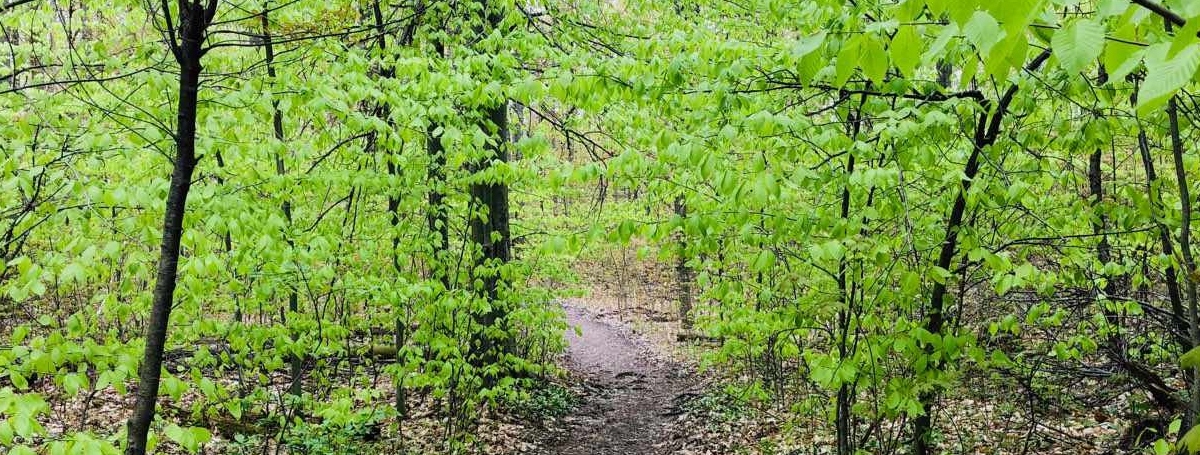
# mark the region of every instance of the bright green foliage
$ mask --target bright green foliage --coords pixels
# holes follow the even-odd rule
[[[1193,92],[1200,60],[1200,10],[1188,1],[1164,2],[1168,17],[1125,0],[1039,0],[494,2],[491,22],[478,2],[397,4],[366,2],[267,2],[222,0],[202,83],[198,149],[203,153],[190,199],[160,403],[159,442],[196,453],[212,439],[279,440],[300,450],[344,449],[368,425],[404,418],[390,406],[398,389],[448,415],[447,440],[467,441],[472,414],[491,403],[527,403],[536,414],[568,405],[560,394],[526,396],[522,386],[553,371],[564,327],[547,283],[569,281],[570,258],[633,244],[658,246],[696,271],[698,328],[723,341],[707,360],[742,374],[746,390],[798,415],[848,419],[864,451],[901,447],[913,435],[864,432],[930,415],[945,428],[936,397],[970,392],[977,380],[1011,386],[1013,376],[1074,399],[1057,372],[1104,362],[1120,385],[1143,391],[1128,406],[1179,415],[1192,394],[1176,386],[1197,363],[1190,336],[1195,265],[1188,264],[1182,194],[1197,174]],[[12,453],[112,453],[121,439],[116,428],[48,432],[50,403],[81,402],[98,393],[127,395],[136,380],[157,255],[173,135],[176,67],[161,39],[160,5],[112,0],[88,3],[64,26],[53,2],[33,2],[0,12],[8,49],[0,64],[0,412],[0,445]],[[488,216],[471,202],[469,187],[502,182],[511,190],[516,261],[477,264],[480,253],[464,234],[472,217]],[[510,137],[500,138],[482,111],[509,102]],[[299,358],[306,372],[299,397],[288,395],[287,367]],[[507,351],[485,364],[472,340],[494,340]],[[1184,291],[1177,307],[1163,295],[1169,269]],[[490,273],[503,277],[498,300],[476,289]],[[1088,186],[1091,154],[1099,153],[1100,198]],[[268,76],[262,42],[270,34],[277,57]],[[366,355],[379,345],[396,347],[392,360]],[[1165,108],[1174,99],[1181,126],[1175,132]],[[1170,147],[1177,132],[1185,149],[1176,165]],[[513,158],[501,164],[490,152],[499,143]],[[480,323],[495,307],[504,310],[500,322]],[[1142,154],[1159,170],[1149,182]],[[673,200],[687,205],[686,216],[670,211]],[[1181,441],[1194,448],[1194,428]],[[319,416],[320,425],[292,416]]]
[[[1105,29],[1094,20],[1082,19],[1070,23],[1056,31],[1052,40],[1053,51],[1058,59],[1063,70],[1069,72],[1079,72],[1091,66],[1102,53],[1105,40]]]
[[[795,8],[764,0],[742,9],[720,2],[702,2],[694,8],[640,4],[593,19],[598,24],[626,31],[616,58],[597,57],[586,66],[616,81],[586,81],[584,98],[563,88],[549,91],[564,103],[595,113],[592,122],[615,135],[603,178],[622,189],[647,193],[627,206],[649,206],[656,217],[612,215],[609,241],[642,236],[674,249],[676,232],[687,236],[685,255],[703,292],[700,325],[724,343],[712,358],[754,379],[747,389],[814,414],[832,416],[838,389],[857,390],[850,419],[865,426],[938,412],[922,397],[937,392],[960,393],[965,375],[1035,371],[1045,362],[1061,365],[1105,360],[1114,338],[1142,350],[1134,361],[1165,377],[1175,376],[1173,329],[1151,330],[1138,324],[1112,324],[1112,320],[1166,321],[1171,309],[1161,287],[1166,269],[1180,259],[1163,257],[1154,223],[1161,219],[1179,242],[1178,195],[1170,165],[1155,185],[1162,202],[1148,200],[1137,144],[1139,127],[1161,145],[1169,133],[1160,106],[1189,87],[1197,69],[1190,63],[1195,29],[1166,31],[1159,16],[1131,2],[1028,2],[935,1],[871,2],[807,2]],[[979,151],[981,168],[964,195],[965,224],[951,228],[958,234],[948,268],[935,263],[969,155],[994,122],[997,137]],[[1101,149],[1103,199],[1093,207],[1087,195],[1088,153]],[[946,286],[948,323],[938,332],[928,330],[930,296],[938,284]],[[688,217],[670,216],[666,202],[685,197]],[[1104,263],[1097,259],[1097,244],[1103,237],[1116,252]],[[1109,282],[1126,283],[1118,295],[1101,296]],[[870,452],[897,443],[866,437]],[[1152,300],[1129,299],[1129,292],[1155,292]],[[800,390],[822,391],[829,399],[807,399]],[[1159,163],[1168,151],[1153,144],[1150,152]],[[1106,220],[1102,236],[1093,233],[1100,216]],[[1014,337],[1024,349],[999,347]],[[1194,161],[1187,157],[1185,175],[1195,175]],[[1145,260],[1129,252],[1140,249],[1152,253]],[[1007,112],[992,121],[1000,102]],[[1101,64],[1107,77],[1096,83]]]
[[[463,165],[478,160],[489,137],[474,107],[509,97],[528,101],[544,94],[540,82],[520,65],[545,58],[546,41],[522,27],[483,40],[444,31],[446,20],[470,31],[480,17],[440,6],[426,10],[420,20],[401,20],[413,10],[397,9],[382,29],[389,47],[374,47],[371,11],[360,4],[316,2],[220,2],[221,32],[210,38],[201,93],[198,146],[202,155],[186,218],[181,272],[162,388],[160,442],[196,453],[226,427],[196,425],[208,421],[277,429],[292,425],[288,416],[302,409],[330,420],[358,418],[348,409],[327,406],[327,401],[363,387],[386,410],[392,385],[362,383],[367,371],[380,372],[414,396],[439,400],[461,425],[482,405],[518,391],[517,380],[485,381],[502,373],[531,378],[546,375],[561,345],[561,324],[548,292],[527,284],[538,254],[502,266],[507,317],[502,325],[484,329],[473,316],[493,305],[469,289],[475,275],[471,248],[458,240],[445,247],[454,289],[445,290],[428,274],[435,247],[423,215],[428,193],[435,187],[449,195],[447,209],[453,232],[460,232],[471,213],[465,187],[474,180],[505,181],[517,192],[540,186],[536,161],[545,141],[536,131],[510,147],[530,160],[476,174]],[[174,70],[155,28],[162,16],[142,3],[89,4],[69,29],[86,35],[70,54],[52,4],[40,2],[0,13],[5,30],[19,30],[16,59],[0,64],[5,86],[17,91],[0,96],[0,157],[4,240],[0,318],[9,321],[20,307],[34,309],[30,321],[0,330],[9,349],[0,350],[0,381],[17,411],[6,421],[4,446],[67,439],[45,431],[46,405],[38,391],[54,386],[54,401],[81,401],[96,394],[127,394],[137,373],[143,320],[153,282],[174,118]],[[482,331],[513,344],[499,365],[476,365],[465,340]],[[305,360],[304,395],[298,400],[282,400],[277,375],[296,356]],[[446,182],[428,182],[425,140],[439,140],[448,150]],[[398,361],[363,364],[369,345],[393,345],[395,327],[405,328]],[[278,56],[274,78],[265,72],[260,34],[272,34]],[[416,26],[413,44],[399,43],[409,22]],[[283,139],[274,137],[272,116],[282,118]],[[389,105],[391,116],[382,119],[370,106]],[[403,77],[383,78],[378,73],[386,65]],[[441,127],[432,139],[425,137],[426,126],[435,122]],[[74,79],[103,79],[95,83],[46,84]],[[506,22],[523,21],[509,4]],[[291,294],[298,295],[298,311],[287,311]],[[388,198],[397,200],[396,219],[388,210]],[[521,249],[538,252],[540,237]],[[448,57],[433,55],[435,38]],[[517,236],[537,229],[519,223]],[[271,10],[265,30],[258,14]],[[365,154],[368,135],[378,144]],[[290,217],[279,208],[290,203]]]

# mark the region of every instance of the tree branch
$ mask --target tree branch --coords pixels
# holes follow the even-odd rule
[[[6,11],[20,5],[32,2],[36,0],[8,0],[0,4],[0,11]]]
[[[1171,11],[1166,7],[1156,3],[1151,0],[1132,0],[1132,3],[1139,5],[1162,17],[1171,23],[1176,26],[1183,26],[1186,22],[1186,20],[1177,14]]]

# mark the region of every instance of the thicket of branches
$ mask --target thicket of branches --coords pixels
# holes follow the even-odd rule
[[[1200,306],[1192,229],[1198,111],[1192,91],[1200,61],[1200,9],[1186,1],[1062,0],[735,1],[665,2],[360,1],[354,2],[183,0],[172,2],[14,0],[0,5],[0,260],[0,445],[12,453],[64,449],[146,453],[149,435],[194,452],[213,436],[255,438],[254,444],[295,444],[315,425],[390,425],[401,442],[413,406],[432,406],[445,421],[442,449],[464,448],[478,412],[551,375],[564,328],[551,290],[534,285],[570,277],[570,257],[645,239],[679,277],[681,324],[721,343],[708,355],[737,376],[744,392],[830,433],[837,453],[927,453],[970,449],[948,416],[967,397],[1001,405],[993,425],[970,429],[979,439],[1013,453],[1074,444],[1042,420],[1089,413],[1125,422],[1120,449],[1187,453],[1199,447]],[[129,396],[127,427],[99,428],[88,417],[99,396]],[[591,210],[552,210],[583,203]]]

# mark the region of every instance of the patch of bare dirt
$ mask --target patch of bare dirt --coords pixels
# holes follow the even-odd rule
[[[681,397],[691,397],[701,380],[689,370],[669,360],[623,326],[602,319],[595,313],[577,306],[565,306],[567,320],[572,327],[566,335],[569,342],[567,366],[579,381],[580,402],[573,413],[563,418],[551,441],[535,454],[587,455],[661,454],[676,453],[682,441],[672,436],[678,433],[671,427],[682,413]]]

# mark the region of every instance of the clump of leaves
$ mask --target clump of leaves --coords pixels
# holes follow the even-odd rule
[[[228,453],[242,455],[248,455],[261,453],[265,443],[262,436],[258,435],[234,434],[227,448]]]
[[[703,393],[688,400],[681,405],[682,409],[689,413],[699,415],[706,415],[712,423],[730,423],[748,416],[752,409],[743,401],[721,390],[716,390]]]
[[[505,408],[524,418],[532,420],[547,420],[563,416],[570,412],[578,403],[578,396],[565,386],[553,382],[545,381],[533,385],[528,389],[512,397],[506,399],[500,404]]]
[[[292,453],[315,453],[335,455],[348,455],[372,453],[371,447],[373,443],[378,441],[381,423],[378,415],[364,414],[361,419],[356,419],[343,422],[329,421],[318,424],[302,423],[290,428],[284,437],[284,443]]]

